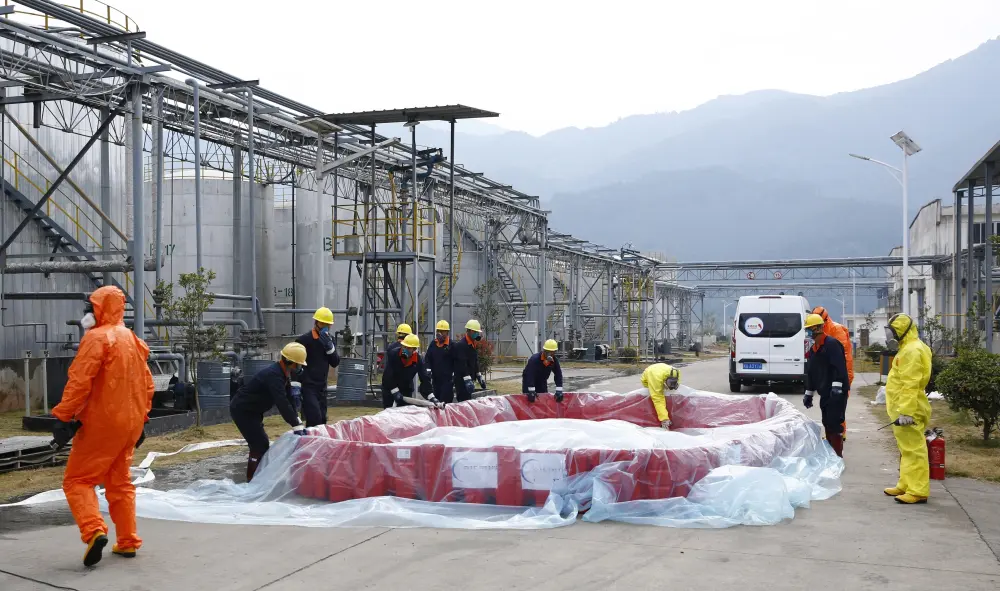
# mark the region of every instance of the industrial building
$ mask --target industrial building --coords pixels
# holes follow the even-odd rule
[[[216,273],[211,288],[217,298],[204,323],[227,325],[227,352],[265,359],[291,335],[305,330],[316,307],[329,306],[352,356],[372,363],[399,322],[408,322],[426,340],[442,317],[459,330],[477,305],[494,304],[501,310],[484,329],[501,356],[524,357],[544,338],[557,338],[566,350],[604,344],[649,355],[700,333],[701,292],[678,284],[661,260],[630,250],[597,245],[553,229],[537,197],[458,165],[454,129],[464,119],[497,116],[491,112],[459,105],[356,113],[329,113],[273,92],[255,80],[241,80],[150,40],[133,19],[101,2],[26,0],[0,8],[0,100],[3,146],[0,268],[1,356],[5,367],[18,368],[26,356],[71,357],[83,331],[78,325],[86,295],[100,285],[117,284],[128,294],[127,322],[169,363],[178,343],[154,293],[160,281],[170,283],[200,267]],[[451,124],[451,146],[420,146],[421,122],[442,121]],[[383,137],[379,124],[406,124],[410,137]],[[2,387],[21,392],[13,378]],[[32,382],[38,361],[29,361]]]

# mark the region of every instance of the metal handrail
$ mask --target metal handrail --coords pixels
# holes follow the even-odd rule
[[[139,31],[140,29],[137,23],[126,14],[119,10],[99,0],[77,0],[73,2],[56,2],[59,4],[102,21],[109,25],[113,25],[127,32]],[[50,30],[50,15],[17,8],[15,0],[15,8],[12,13],[42,18],[44,22],[43,26],[45,30]],[[4,0],[4,6],[10,5],[12,0]]]

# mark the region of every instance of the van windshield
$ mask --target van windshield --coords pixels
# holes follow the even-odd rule
[[[801,314],[795,313],[744,313],[739,315],[738,328],[741,333],[750,338],[793,338],[802,330],[802,319]]]

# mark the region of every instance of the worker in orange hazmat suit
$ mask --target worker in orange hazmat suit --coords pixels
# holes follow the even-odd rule
[[[844,350],[849,382],[844,393],[846,398],[849,398],[850,390],[853,383],[854,376],[853,361],[853,348],[849,331],[844,325],[835,322],[831,319],[827,310],[821,306],[817,306],[813,311],[814,314],[818,314],[824,321],[823,330],[822,332],[828,336],[832,336],[842,345]],[[847,436],[846,419],[842,424],[842,440],[847,441]]]
[[[142,541],[136,533],[135,490],[129,471],[135,449],[142,443],[154,392],[153,379],[147,363],[150,348],[124,325],[125,297],[119,287],[103,286],[90,295],[88,309],[82,322],[86,330],[71,366],[61,402],[51,412],[59,422],[54,430],[55,443],[65,445],[74,435],[74,422],[78,424],[64,477],[63,488],[70,508],[87,548],[83,559],[85,566],[92,566],[101,560],[101,554],[108,541],[108,527],[100,515],[95,485],[104,484],[111,518],[115,525],[117,542],[113,548],[114,554],[133,558]]]

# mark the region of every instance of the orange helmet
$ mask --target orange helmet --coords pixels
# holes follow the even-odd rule
[[[813,311],[814,314],[818,314],[823,320],[825,322],[829,320],[829,315],[826,309],[821,306],[817,306]]]

